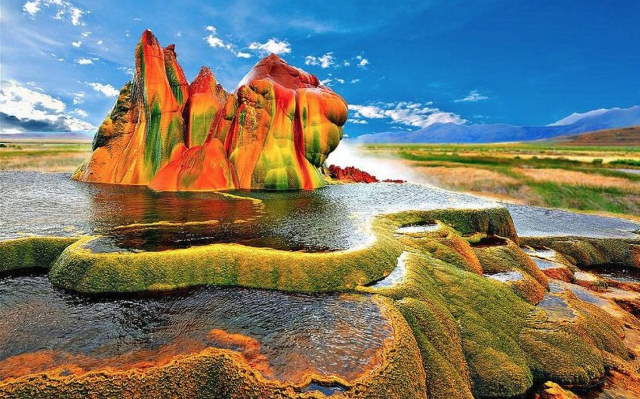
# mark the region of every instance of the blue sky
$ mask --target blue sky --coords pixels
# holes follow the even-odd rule
[[[350,136],[389,130],[415,130],[436,122],[473,123],[507,123],[523,125],[546,125],[575,112],[640,104],[640,30],[638,24],[640,1],[571,0],[539,1],[500,0],[398,1],[334,1],[312,2],[275,1],[159,1],[3,0],[0,6],[2,95],[0,109],[5,118],[1,130],[8,132],[46,128],[83,130],[97,126],[113,105],[116,92],[130,77],[135,46],[143,29],[150,28],[164,46],[175,42],[179,60],[190,80],[194,78],[201,65],[209,65],[227,90],[233,90],[247,71],[269,51],[278,52],[287,61],[317,75],[351,104],[350,120],[345,129]]]

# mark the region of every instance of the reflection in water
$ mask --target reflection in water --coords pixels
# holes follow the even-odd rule
[[[502,272],[491,274],[484,274],[485,277],[493,279],[504,283],[516,281],[520,281],[524,279],[524,277],[522,273],[518,271],[509,271],[507,272]]]
[[[188,294],[152,298],[91,300],[54,289],[44,275],[0,278],[0,380],[20,373],[37,372],[63,365],[71,370],[90,370],[108,365],[115,368],[129,368],[161,363],[175,355],[198,352],[209,346],[241,351],[249,363],[268,377],[297,383],[302,382],[305,373],[314,372],[321,376],[336,375],[351,381],[378,361],[377,353],[392,333],[392,328],[376,304],[365,296],[312,295],[288,294],[272,291],[211,287],[194,290]]]
[[[217,242],[232,242],[290,250],[323,251],[345,249],[363,245],[371,239],[368,229],[370,219],[377,214],[413,210],[486,208],[498,206],[495,202],[428,186],[384,183],[332,185],[315,191],[207,193],[156,193],[144,187],[88,184],[71,181],[68,174],[50,174],[31,172],[0,172],[0,222],[0,240],[18,237],[25,234],[56,235],[100,234],[106,237],[100,245],[104,248],[119,247],[127,249],[158,250]],[[622,220],[519,205],[507,205],[520,235],[560,235],[638,237],[633,232],[640,224]]]
[[[100,234],[106,237],[99,245],[103,249],[118,247],[130,249],[157,250],[216,242],[231,242],[293,250],[322,251],[344,249],[362,245],[369,241],[368,224],[370,218],[380,213],[414,209],[471,208],[495,206],[493,202],[443,190],[410,184],[363,184],[335,185],[312,191],[208,193],[156,193],[144,187],[88,184],[71,181],[68,175],[24,172],[0,172],[0,202],[11,205],[6,211],[7,229],[0,232],[0,239],[12,238],[24,233],[48,235]]]
[[[598,267],[586,268],[582,269],[595,273],[599,276],[603,278],[612,280],[617,282],[624,283],[640,284],[640,269],[636,268],[630,268],[622,267],[618,265],[603,265]]]
[[[383,279],[369,285],[376,288],[391,287],[401,283],[405,278],[407,271],[406,263],[409,252],[405,251],[398,257],[396,266],[392,272]]]

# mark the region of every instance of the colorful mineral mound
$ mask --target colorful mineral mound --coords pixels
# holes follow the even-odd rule
[[[347,105],[341,97],[320,83],[317,77],[292,66],[273,54],[263,59],[244,77],[235,93],[226,93],[208,68],[203,67],[194,81],[189,85],[177,60],[173,44],[163,49],[152,33],[148,30],[143,33],[135,52],[136,68],[134,79],[124,86],[112,111],[99,128],[94,139],[92,156],[74,175],[75,179],[88,182],[137,185],[146,185],[157,191],[196,191],[242,189],[266,189],[270,190],[313,189],[324,185],[321,168],[330,152],[338,145],[347,116]]]

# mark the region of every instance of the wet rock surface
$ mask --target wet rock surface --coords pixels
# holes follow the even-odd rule
[[[179,295],[170,295],[147,299],[133,298],[90,299],[63,292],[52,287],[46,276],[30,275],[0,278],[0,380],[62,367],[79,372],[86,372],[107,366],[120,369],[137,368],[170,361],[175,356],[199,352],[208,347],[216,347],[240,352],[248,362],[268,378],[299,384],[310,375],[321,377],[337,376],[347,381],[352,381],[381,362],[380,353],[385,341],[393,338],[393,329],[377,304],[367,297],[355,295],[307,295],[235,288],[203,288]]]

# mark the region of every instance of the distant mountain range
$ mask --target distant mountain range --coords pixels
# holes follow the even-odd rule
[[[351,139],[353,142],[364,143],[478,143],[524,141],[538,140],[598,130],[640,125],[640,106],[633,106],[628,108],[616,108],[595,110],[583,113],[575,113],[549,125],[533,127],[504,124],[474,124],[466,125],[450,123],[437,123],[416,131],[408,132],[404,131],[367,134]]]
[[[553,143],[574,146],[640,146],[640,126],[616,128],[563,136],[559,136],[549,140]]]

